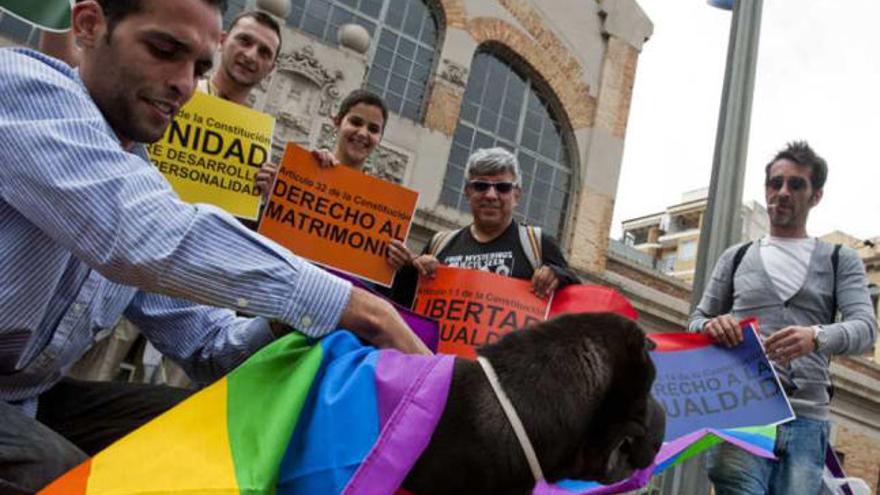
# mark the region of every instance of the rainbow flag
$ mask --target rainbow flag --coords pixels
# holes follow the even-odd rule
[[[412,356],[365,346],[349,332],[338,331],[316,342],[294,333],[264,348],[230,374],[104,450],[40,491],[44,495],[201,494],[393,494],[427,444],[445,405],[453,368],[452,356]]]
[[[39,493],[47,495],[225,494],[394,494],[428,443],[445,406],[454,364],[453,356],[413,356],[366,346],[348,331],[337,331],[318,341],[294,333],[267,346],[226,377],[204,389],[56,480]],[[532,490],[534,495],[608,494],[625,492],[646,485],[650,477],[722,441],[732,442],[756,454],[772,458],[775,426],[744,426],[713,419],[706,426],[687,418],[671,418],[666,421],[698,425],[691,431],[666,440],[653,465],[619,483],[605,487],[591,482],[568,480],[555,484],[540,483]],[[659,345],[654,355],[659,375],[667,371],[664,362],[691,362],[696,355],[715,363],[722,354],[735,354],[692,334],[653,336]],[[578,310],[575,297],[570,297],[559,312]],[[658,359],[660,353],[688,353],[671,360]],[[635,315],[623,305],[616,311]],[[576,288],[572,294],[594,289]]]

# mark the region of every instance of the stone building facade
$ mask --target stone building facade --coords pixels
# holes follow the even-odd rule
[[[373,173],[415,189],[421,194],[409,244],[419,250],[434,231],[465,225],[470,217],[462,197],[464,163],[470,152],[479,147],[504,146],[516,152],[523,166],[524,196],[516,217],[540,226],[557,237],[575,268],[585,272],[603,270],[637,60],[643,44],[652,33],[652,24],[634,0],[559,0],[552,2],[517,0],[361,0],[357,2],[306,0],[293,2],[277,69],[252,96],[255,107],[276,115],[276,154],[288,140],[312,147],[328,145],[334,139],[331,118],[343,96],[361,86],[379,92],[389,103],[391,113],[383,140],[368,166]],[[341,28],[347,22],[365,27],[370,37],[365,52],[350,26]],[[227,13],[227,19],[250,2],[237,1]]]

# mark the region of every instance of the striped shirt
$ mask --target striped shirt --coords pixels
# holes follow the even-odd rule
[[[141,144],[126,152],[87,91],[77,72],[63,63],[29,50],[0,48],[0,318],[0,400],[23,404],[31,414],[34,398],[57,382],[94,341],[97,333],[113,326],[122,314],[135,323],[159,350],[180,363],[199,380],[209,380],[226,372],[272,339],[266,317],[281,320],[312,336],[320,336],[335,328],[349,297],[351,285],[302,260],[280,246],[246,229],[230,215],[212,206],[184,204],[149,160]],[[237,318],[235,310],[265,318]]]

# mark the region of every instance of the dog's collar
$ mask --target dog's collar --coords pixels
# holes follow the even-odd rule
[[[501,386],[496,373],[490,362],[482,356],[478,356],[477,360],[484,372],[520,444],[534,478],[536,482],[542,481],[544,477],[538,458],[526,431],[513,405]]]

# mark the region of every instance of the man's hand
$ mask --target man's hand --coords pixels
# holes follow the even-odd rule
[[[735,347],[743,341],[742,330],[737,321],[731,314],[726,314],[717,317],[710,320],[703,326],[702,333],[708,335],[711,339],[728,347]]]
[[[543,265],[534,271],[531,281],[531,291],[540,297],[547,298],[559,287],[559,279],[551,268],[545,265]]]
[[[800,326],[789,326],[775,332],[764,341],[764,346],[767,354],[770,359],[781,365],[787,365],[790,361],[808,354],[815,350],[814,338],[815,338],[815,331],[812,327]]]
[[[436,268],[440,265],[439,260],[433,256],[425,254],[426,255],[421,255],[412,260],[414,266],[418,271],[420,276],[431,278],[436,277]]]
[[[320,167],[326,168],[336,166],[340,164],[339,160],[336,157],[330,150],[325,148],[320,149],[312,150],[311,153],[313,157],[317,160]]]
[[[268,199],[272,185],[278,170],[278,165],[267,162],[265,162],[255,176],[255,190],[262,194],[264,199]]]
[[[388,246],[388,249],[386,255],[386,261],[395,271],[403,266],[412,262],[413,258],[412,252],[408,249],[404,243],[394,238]]]
[[[340,326],[353,332],[378,348],[393,348],[409,354],[432,354],[425,344],[419,339],[407,325],[395,308],[388,302],[360,288],[353,287],[349,301],[343,312],[339,322]]]

